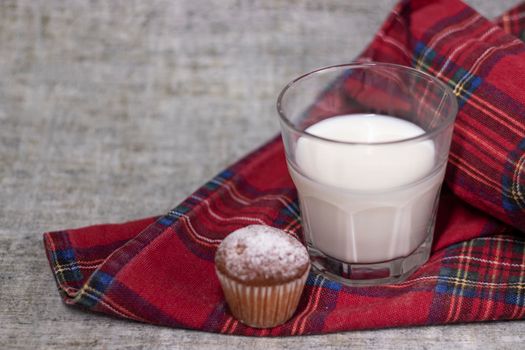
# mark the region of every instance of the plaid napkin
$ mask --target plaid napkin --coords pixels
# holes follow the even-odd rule
[[[287,171],[281,140],[276,138],[219,174],[166,215],[117,225],[103,225],[43,234],[46,252],[61,295],[67,304],[115,316],[159,325],[230,334],[271,336],[313,334],[362,329],[524,318],[525,312],[525,92],[525,44],[517,38],[525,27],[525,6],[514,9],[492,23],[460,1],[414,1],[403,1],[394,9],[373,41],[359,59],[391,62],[412,66],[438,77],[454,90],[460,105],[446,179],[448,186],[442,193],[433,252],[429,261],[402,284],[362,288],[350,288],[311,273],[297,311],[292,319],[282,326],[261,330],[244,326],[230,315],[214,271],[214,253],[221,240],[230,232],[247,224],[262,223],[278,227],[297,237],[302,235],[296,192]]]

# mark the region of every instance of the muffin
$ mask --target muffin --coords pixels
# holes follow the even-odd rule
[[[232,314],[243,323],[252,327],[261,328],[273,327],[283,323],[290,319],[297,307],[310,267],[309,258],[305,248],[299,241],[281,230],[269,226],[259,225],[250,225],[233,232],[224,239],[217,250],[215,258],[216,272],[224,292],[225,297]]]

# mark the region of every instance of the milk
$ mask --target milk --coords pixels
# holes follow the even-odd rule
[[[306,133],[330,140],[356,143],[351,145],[302,136],[298,140],[295,153],[295,165],[289,161],[289,169],[299,194],[306,243],[329,256],[348,263],[366,263],[381,262],[409,255],[431,234],[434,209],[445,169],[445,164],[436,164],[436,153],[433,140],[418,140],[402,142],[394,142],[382,145],[376,143],[404,140],[422,135],[425,131],[411,122],[388,116],[371,114],[360,114],[333,117],[317,123],[306,129]]]

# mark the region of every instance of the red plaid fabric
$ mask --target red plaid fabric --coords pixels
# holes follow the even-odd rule
[[[270,329],[255,329],[242,325],[230,315],[214,271],[214,253],[221,240],[230,232],[247,224],[262,223],[278,227],[297,237],[302,235],[296,193],[287,171],[281,140],[276,138],[219,174],[166,215],[117,225],[103,225],[43,234],[46,252],[61,295],[67,304],[128,319],[167,326],[230,334],[269,336],[314,334],[361,329],[524,318],[525,312],[525,122],[525,45],[517,38],[525,27],[525,6],[516,8],[499,18],[497,24],[490,22],[460,1],[413,1],[402,1],[393,11],[361,59],[400,63],[418,68],[440,78],[454,90],[460,104],[446,180],[448,185],[442,193],[432,256],[429,261],[407,280],[401,284],[362,288],[350,288],[311,273],[297,311],[291,320],[281,326]]]

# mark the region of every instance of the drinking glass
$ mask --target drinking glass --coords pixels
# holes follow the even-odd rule
[[[314,270],[328,278],[350,285],[372,285],[401,282],[428,260],[432,243],[440,189],[443,181],[457,109],[457,101],[452,91],[441,81],[421,71],[400,65],[370,62],[332,66],[313,71],[290,82],[279,95],[277,104],[288,168],[298,192],[304,238]]]

